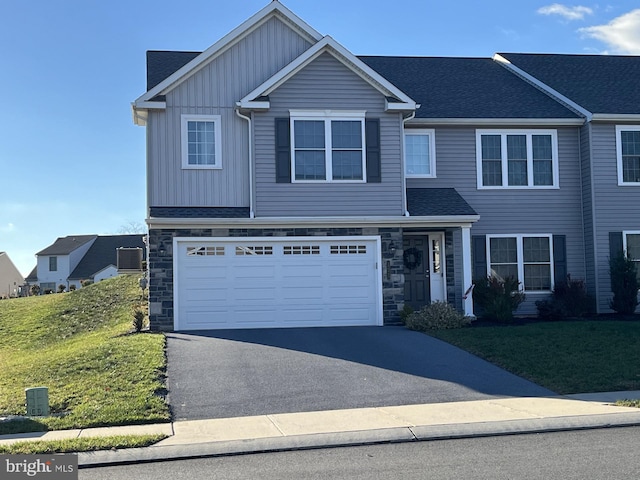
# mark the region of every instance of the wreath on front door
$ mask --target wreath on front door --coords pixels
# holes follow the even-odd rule
[[[404,250],[403,257],[403,261],[405,268],[409,270],[415,270],[418,266],[422,264],[422,253],[418,248],[413,247]]]

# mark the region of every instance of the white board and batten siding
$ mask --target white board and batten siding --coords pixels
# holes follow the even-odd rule
[[[355,237],[203,238],[174,238],[174,330],[190,330],[382,325],[382,279],[380,274],[381,258],[379,237],[360,236]]]

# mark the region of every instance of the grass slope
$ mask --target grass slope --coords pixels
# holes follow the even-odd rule
[[[137,435],[100,437],[78,438],[62,440],[44,441],[30,441],[20,442],[9,445],[0,445],[0,454],[15,455],[47,454],[60,453],[68,453],[92,451],[144,447],[152,445],[167,437],[164,435],[158,435]]]
[[[73,292],[0,301],[0,415],[14,414],[25,415],[25,387],[48,386],[52,416],[23,422],[7,422],[0,424],[0,433],[14,433],[16,428],[25,431],[74,428],[167,421],[169,417],[167,404],[155,393],[163,389],[164,355],[164,336],[159,334],[130,334],[134,308],[143,305],[136,276],[120,276]]]
[[[479,356],[520,376],[527,378],[560,394],[630,390],[640,390],[640,321],[621,321],[597,320],[593,321],[566,321],[533,323],[515,326],[475,327],[465,329],[436,331],[430,334]]]

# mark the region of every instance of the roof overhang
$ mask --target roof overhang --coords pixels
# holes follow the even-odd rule
[[[581,126],[587,121],[582,118],[486,118],[416,118],[407,121],[407,125],[458,125],[469,126],[473,125],[486,126]]]
[[[134,113],[134,124],[139,125],[145,125],[147,112],[151,108],[148,103],[164,103],[150,101],[157,96],[164,94],[205,66],[208,62],[221,55],[272,18],[276,17],[288,25],[310,43],[314,44],[322,39],[322,35],[278,1],[274,0],[262,9],[211,46],[199,55],[154,87],[146,92],[134,101],[132,105]],[[141,123],[136,122],[137,117]]]
[[[355,56],[329,36],[326,36],[277,73],[237,102],[237,106],[242,109],[253,110],[263,110],[268,107],[269,102],[263,99],[324,53],[328,53],[339,61],[386,97],[398,98],[398,102],[386,102],[387,111],[398,111],[411,112],[417,108],[415,101]]]
[[[640,122],[640,114],[593,114],[592,121],[597,121],[620,122]]]
[[[148,114],[149,110],[166,110],[166,102],[150,101],[145,101],[147,102],[132,103],[132,113],[134,124],[140,126],[144,126],[147,124]]]
[[[414,227],[469,227],[480,219],[480,215],[461,215],[459,216],[389,216],[367,217],[259,217],[251,219],[245,218],[214,218],[157,218],[151,217],[146,220],[149,228],[201,228],[206,227],[227,228],[262,228],[266,227],[275,228],[288,228],[294,226],[302,228],[309,227],[326,227],[347,225],[354,226],[368,226],[391,227],[397,226]]]

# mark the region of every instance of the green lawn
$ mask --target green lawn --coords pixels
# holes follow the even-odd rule
[[[480,326],[460,329],[435,331],[429,334],[477,355],[491,362],[560,394],[629,390],[640,390],[640,320],[586,320],[530,323],[522,325],[485,327]]]
[[[167,436],[159,434],[157,435],[133,435],[121,436],[77,438],[63,440],[41,441],[28,441],[20,442],[8,445],[0,445],[0,454],[20,455],[31,454],[67,453],[129,448],[144,447],[149,446],[158,442]]]
[[[147,333],[131,334],[134,307],[143,306],[137,276],[121,276],[72,292],[0,301],[0,416],[10,414],[25,415],[25,388],[44,386],[48,387],[52,416],[23,422],[0,422],[0,434],[51,429],[84,428],[96,426],[159,422],[169,421],[168,406],[158,393],[162,391],[165,365],[164,335]]]

